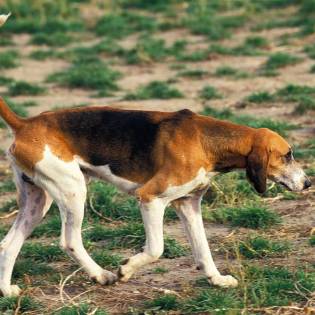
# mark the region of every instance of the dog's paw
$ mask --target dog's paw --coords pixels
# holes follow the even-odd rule
[[[9,287],[5,288],[0,288],[0,294],[1,292],[4,297],[10,297],[19,296],[21,292],[21,289],[16,285],[10,285]]]
[[[224,276],[222,275],[216,275],[210,278],[209,279],[210,283],[217,286],[224,287],[236,287],[238,286],[238,282],[233,276],[229,275]]]
[[[117,274],[120,281],[125,282],[126,282],[130,279],[134,272],[133,268],[132,268],[127,264],[128,262],[128,260],[126,260],[125,264],[121,265],[118,270]]]
[[[109,285],[113,284],[118,280],[117,275],[109,271],[105,270],[103,270],[103,272],[99,275],[95,276],[91,276],[91,279],[96,282],[100,283],[102,285]]]

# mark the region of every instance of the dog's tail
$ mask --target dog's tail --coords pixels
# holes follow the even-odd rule
[[[20,129],[24,123],[24,119],[15,114],[9,107],[3,99],[3,98],[0,97],[0,115],[3,119],[9,126],[14,131],[16,131]]]

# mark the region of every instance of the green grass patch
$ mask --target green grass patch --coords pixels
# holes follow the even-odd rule
[[[104,310],[99,308],[100,307],[91,306],[86,303],[82,303],[78,306],[65,306],[58,310],[58,311],[51,313],[54,315],[91,315],[89,314],[98,315],[108,315],[107,311]]]
[[[219,66],[215,71],[214,75],[216,76],[223,77],[232,77],[236,79],[242,79],[247,78],[249,77],[249,73],[245,72],[229,66]]]
[[[12,200],[5,202],[0,208],[0,213],[12,211],[13,209],[17,209],[17,203],[15,199],[12,199]]]
[[[278,214],[264,206],[254,205],[248,205],[243,207],[235,208],[230,208],[228,207],[224,208],[220,208],[216,210],[211,213],[212,219],[214,222],[223,223],[228,223],[236,227],[242,227],[254,229],[264,228],[268,228],[275,225],[280,223],[281,220]]]
[[[13,50],[8,50],[4,52],[1,52],[0,55],[0,69],[8,69],[18,67],[18,59],[19,55],[17,51]]]
[[[173,259],[179,257],[186,256],[188,252],[187,248],[178,243],[175,239],[170,238],[166,237],[164,241],[164,250],[163,257],[166,258]]]
[[[185,70],[181,72],[178,73],[178,76],[180,76],[195,79],[201,79],[207,76],[208,74],[208,72],[204,70],[200,69],[195,69],[193,70]]]
[[[277,53],[271,54],[267,60],[262,67],[263,70],[267,70],[271,71],[288,66],[296,64],[302,61],[302,58],[295,56],[291,54],[279,52],[280,53]]]
[[[0,297],[0,312],[3,314],[15,314],[14,312],[18,311],[19,314],[31,312],[38,312],[41,306],[41,305],[30,297],[26,296],[22,296],[21,298],[17,297]]]
[[[127,94],[125,97],[126,100],[136,100],[157,99],[162,99],[181,98],[184,96],[183,95],[178,89],[171,87],[169,83],[161,81],[153,81],[148,84],[137,89],[136,92]]]
[[[23,245],[21,252],[21,257],[25,258],[26,259],[31,259],[35,261],[44,262],[60,261],[61,259],[65,258],[65,256],[62,250],[57,246],[52,244],[50,245],[44,245],[37,243],[32,242],[28,242]]]
[[[45,45],[53,47],[63,47],[70,44],[73,40],[73,38],[69,35],[62,32],[57,32],[52,34],[42,33],[38,33],[34,35],[33,36],[30,42],[31,44],[36,45]]]
[[[199,93],[200,98],[207,100],[222,98],[222,96],[217,90],[217,89],[212,86],[208,85],[207,85],[203,87]]]
[[[146,302],[145,305],[146,309],[149,309],[156,312],[163,311],[169,311],[178,309],[180,305],[180,303],[178,300],[177,296],[170,294],[165,294],[167,295],[159,296],[157,297],[152,300]]]
[[[297,125],[290,124],[284,121],[278,121],[266,118],[261,119],[246,115],[236,115],[232,113],[229,109],[220,110],[216,110],[207,106],[201,114],[206,115],[212,116],[216,118],[225,120],[229,120],[237,124],[247,125],[254,128],[268,128],[282,135],[286,135],[286,131],[296,129]]]
[[[32,84],[25,81],[14,81],[8,85],[8,93],[10,96],[29,95],[38,95],[43,94],[47,91],[46,88],[40,86],[36,84]]]
[[[108,14],[100,18],[97,22],[94,30],[98,36],[104,36],[112,38],[122,38],[127,36],[135,32],[142,32],[140,31],[151,32],[157,30],[158,26],[156,20],[151,16],[146,16],[125,11],[120,14]]]
[[[92,257],[96,262],[96,263],[105,268],[106,267],[108,267],[115,268],[120,266],[122,259],[122,258],[120,255],[112,254],[105,250],[97,250],[92,253]]]
[[[311,246],[315,246],[315,235],[312,235],[309,239],[309,243]]]
[[[22,279],[25,275],[32,276],[39,276],[49,274],[55,272],[55,270],[46,263],[36,262],[34,265],[34,260],[32,259],[18,259],[15,264],[14,266],[13,275],[13,279]]]
[[[31,235],[32,237],[37,238],[44,236],[48,237],[53,236],[59,236],[61,232],[61,220],[59,215],[55,215],[49,217],[42,223],[35,228]]]
[[[51,50],[46,50],[40,49],[42,50],[36,50],[32,52],[29,56],[32,59],[40,61],[43,61],[47,59],[54,58],[58,57],[58,54],[54,51],[56,50],[50,49]]]
[[[16,191],[16,187],[14,181],[11,179],[5,179],[7,180],[3,180],[0,184],[0,193],[11,192],[12,192]]]
[[[241,255],[246,258],[251,259],[255,258],[272,257],[280,256],[288,252],[289,248],[290,250],[289,242],[275,241],[265,238],[261,236],[257,236],[253,235],[244,240],[239,243],[238,250]]]
[[[4,76],[0,76],[0,84],[1,86],[5,86],[13,82],[14,82],[14,80],[10,78]]]
[[[90,60],[79,60],[73,64],[70,68],[66,70],[52,75],[48,77],[48,82],[55,82],[62,85],[72,88],[79,88],[97,90],[100,92],[106,93],[109,95],[112,91],[116,91],[118,88],[116,81],[120,76],[120,73],[111,69],[109,66],[98,60],[94,59]]]
[[[255,92],[250,95],[247,97],[247,101],[255,103],[263,103],[270,102],[274,101],[274,96],[270,93],[266,91],[258,91],[260,92]]]

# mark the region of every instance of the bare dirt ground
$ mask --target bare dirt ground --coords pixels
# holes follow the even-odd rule
[[[290,65],[279,70],[279,76],[267,77],[255,75],[268,56],[234,56],[212,55],[207,61],[185,63],[187,69],[203,69],[210,73],[203,78],[197,79],[178,77],[174,85],[186,95],[184,99],[132,101],[120,100],[126,93],[154,80],[167,80],[176,78],[178,71],[170,68],[172,62],[154,63],[143,65],[127,65],[123,63],[117,63],[112,66],[123,74],[118,83],[120,90],[113,97],[93,98],[90,91],[60,87],[44,81],[48,75],[68,67],[68,62],[57,59],[49,59],[45,61],[36,61],[28,58],[29,53],[39,48],[28,44],[28,35],[14,35],[14,43],[22,55],[19,67],[2,71],[3,75],[19,80],[40,83],[48,88],[48,93],[40,96],[22,96],[11,98],[16,101],[35,100],[39,105],[29,108],[30,115],[36,115],[44,111],[59,107],[69,107],[82,104],[113,106],[119,108],[126,108],[171,111],[187,108],[199,113],[207,104],[216,109],[230,108],[238,114],[247,114],[262,118],[268,117],[279,120],[300,124],[300,128],[289,133],[287,139],[295,144],[314,138],[315,122],[314,111],[298,116],[293,114],[294,104],[281,102],[240,107],[239,103],[247,96],[256,91],[265,90],[272,92],[290,83],[315,86],[315,75],[308,72],[313,63],[303,52],[303,46],[314,41],[314,35],[300,39],[295,39],[285,46],[279,46],[278,42],[281,35],[296,33],[296,28],[281,28],[255,33],[247,29],[236,30],[231,38],[221,42],[232,46],[238,45],[248,34],[266,37],[270,42],[269,52],[286,51],[302,57],[303,61],[295,65]],[[99,307],[104,307],[112,314],[121,314],[132,308],[137,308],[142,302],[171,289],[181,297],[189,297],[194,291],[194,282],[202,274],[195,269],[192,256],[188,255],[177,259],[164,259],[141,270],[127,283],[118,283],[110,287],[104,287],[90,282],[85,274],[80,271],[68,281],[61,296],[59,285],[44,284],[44,280],[39,285],[26,275],[24,281],[27,285],[27,293],[40,301],[49,311],[55,310],[63,305],[62,300],[77,303],[82,300],[89,301]],[[315,198],[313,188],[296,200],[285,200],[273,198],[266,202],[281,215],[283,222],[279,228],[263,233],[292,242],[294,248],[285,258],[269,258],[257,263],[272,265],[283,265],[293,269],[304,262],[315,263],[315,252],[308,244],[309,233],[315,224],[315,214],[314,210]],[[206,223],[206,230],[215,261],[221,272],[225,273],[238,268],[239,261],[225,255],[221,248],[227,239],[242,237],[244,229],[233,229],[225,225]],[[192,52],[205,46],[203,36],[194,36],[185,29],[177,29],[157,34],[170,44],[179,39],[186,39]],[[227,77],[218,77],[213,74],[218,66],[226,65],[253,74],[250,78],[238,79]],[[206,84],[213,86],[222,94],[224,98],[208,101],[201,101],[197,93]],[[178,221],[165,225],[165,232],[183,244],[188,245],[180,224]],[[60,279],[64,279],[75,270],[74,264],[70,259],[62,263],[55,263]],[[0,148],[5,151],[13,140],[7,129],[0,129]],[[0,177],[9,179],[11,172],[3,154],[0,161]],[[120,42],[125,47],[135,44],[136,36],[132,35]],[[0,197],[0,205],[14,197],[15,193],[3,193]],[[168,272],[161,275],[151,272],[156,267],[167,268]],[[315,167],[315,162],[300,161],[307,167]],[[98,40],[93,38],[83,43],[88,46]],[[118,251],[127,258],[131,251]],[[48,243],[55,239],[42,240]]]

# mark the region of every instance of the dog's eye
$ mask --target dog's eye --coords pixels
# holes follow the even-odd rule
[[[284,157],[286,161],[286,162],[290,162],[293,158],[291,149]]]

